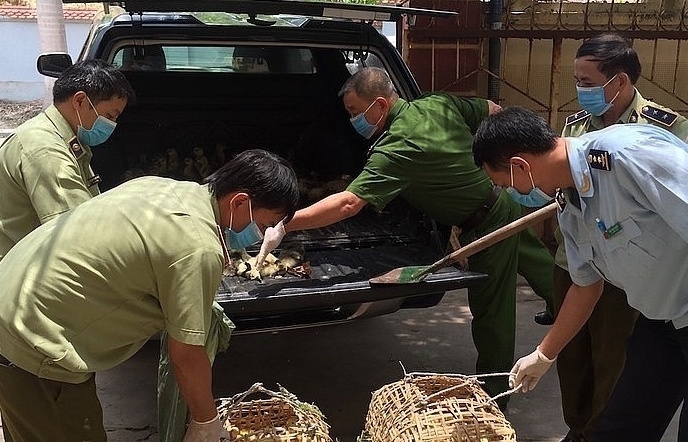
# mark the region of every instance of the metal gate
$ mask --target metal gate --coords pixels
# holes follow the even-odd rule
[[[403,55],[424,91],[446,91],[466,96],[488,97],[504,105],[521,105],[531,108],[546,117],[555,130],[560,130],[566,116],[578,110],[573,69],[574,54],[584,39],[603,32],[614,31],[632,39],[642,64],[642,74],[636,86],[645,97],[680,112],[688,112],[688,43],[682,41],[688,38],[688,0],[655,0],[626,2],[585,0],[556,1],[522,0],[491,0],[487,2],[471,0],[410,0],[410,6],[458,11],[458,17],[449,19],[418,17],[413,24],[404,23],[401,43]]]

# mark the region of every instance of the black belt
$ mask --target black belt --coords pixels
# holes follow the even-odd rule
[[[490,195],[469,219],[464,222],[460,227],[463,233],[470,231],[477,227],[481,223],[485,217],[490,211],[498,199],[501,193],[502,188],[499,186],[494,186]]]

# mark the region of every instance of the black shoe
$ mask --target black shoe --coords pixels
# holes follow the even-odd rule
[[[534,315],[534,322],[535,322],[540,325],[551,325],[554,323],[554,319],[551,314],[546,311],[542,311],[537,313]]]

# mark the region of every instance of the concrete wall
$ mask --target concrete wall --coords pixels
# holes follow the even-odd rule
[[[0,18],[0,41],[6,42],[0,45],[0,100],[11,101],[29,101],[42,99],[44,91],[44,77],[37,72],[36,65],[36,59],[41,52],[37,24],[36,20],[20,20]],[[68,51],[74,60],[77,57],[88,34],[90,21],[69,21],[65,23]]]

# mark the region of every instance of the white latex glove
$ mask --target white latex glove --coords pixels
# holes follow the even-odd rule
[[[273,227],[269,227],[266,229],[259,253],[256,258],[256,267],[258,270],[262,268],[266,256],[280,245],[286,233],[284,225],[284,221],[281,221]]]
[[[542,377],[557,358],[549,359],[540,351],[538,346],[534,352],[519,359],[511,370],[509,381],[510,388],[514,388],[522,383],[521,391],[525,393],[534,389]]]
[[[222,440],[230,440],[230,433],[224,428],[218,414],[212,420],[205,422],[197,422],[192,420],[187,429],[183,442],[218,442]]]

